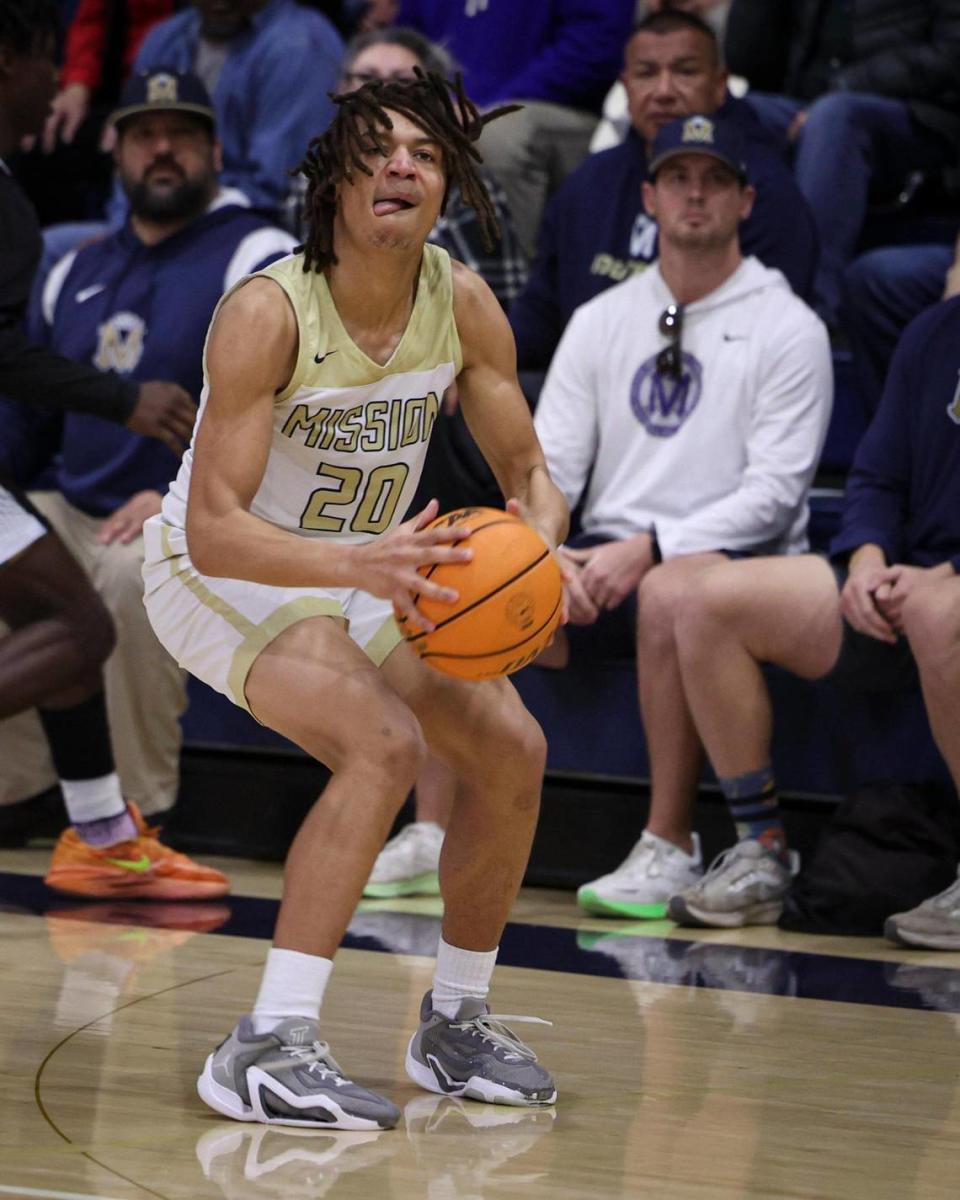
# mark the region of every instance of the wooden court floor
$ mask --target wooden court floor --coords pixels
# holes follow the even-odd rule
[[[33,850],[0,852],[0,1004],[0,1200],[4,1197],[101,1200],[294,1200],[325,1197],[371,1200],[587,1200],[591,1198],[935,1200],[960,1196],[960,955],[904,952],[881,941],[809,938],[769,930],[695,935],[662,922],[641,925],[580,918],[569,893],[530,891],[522,895],[505,938],[492,999],[495,1012],[547,1017],[552,1027],[519,1027],[557,1077],[561,1097],[553,1110],[531,1111],[459,1102],[420,1091],[403,1076],[403,1054],[431,968],[439,914],[438,901],[379,902],[358,912],[328,993],[323,1022],[335,1055],[354,1077],[393,1096],[404,1112],[398,1129],[374,1134],[290,1130],[226,1122],[200,1104],[193,1083],[205,1056],[252,1001],[279,891],[278,867],[224,861],[237,893],[228,903],[205,905],[78,904],[52,899],[39,884],[47,856]]]

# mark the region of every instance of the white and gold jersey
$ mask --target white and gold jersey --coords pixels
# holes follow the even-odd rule
[[[258,273],[276,281],[286,292],[297,318],[300,345],[296,366],[287,387],[276,397],[270,451],[261,483],[251,506],[251,513],[277,526],[300,534],[358,543],[387,532],[399,523],[412,501],[444,391],[453,382],[463,363],[453,312],[452,270],[447,252],[428,243],[424,250],[417,294],[408,325],[391,359],[382,367],[371,359],[348,337],[323,274],[304,273],[302,253],[288,256]],[[192,445],[163,504],[162,521],[176,531],[184,531],[192,454]],[[202,422],[208,390],[205,364],[203,392],[196,427]]]

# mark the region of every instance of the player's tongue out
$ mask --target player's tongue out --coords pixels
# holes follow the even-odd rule
[[[410,202],[400,197],[387,197],[375,201],[373,208],[375,214],[379,216],[392,214],[396,212],[405,210],[413,206]]]

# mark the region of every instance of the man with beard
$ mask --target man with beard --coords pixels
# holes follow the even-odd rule
[[[796,553],[806,547],[807,495],[826,431],[833,391],[826,329],[777,272],[741,252],[737,230],[754,203],[736,125],[716,115],[694,114],[664,126],[654,139],[643,200],[659,227],[660,261],[579,308],[566,329],[547,376],[535,421],[551,473],[572,508],[585,491],[580,542],[560,551],[570,568],[570,620],[594,629],[576,640],[596,652],[616,646],[636,651],[640,705],[651,767],[650,815],[644,833],[621,868],[580,888],[578,900],[588,911],[637,918],[663,916],[670,897],[697,879],[703,869],[691,821],[703,756],[680,679],[674,629],[680,599],[727,559],[761,553]],[[763,813],[778,871],[787,855],[775,809]]]
[[[198,0],[153,27],[144,39],[133,65],[133,72],[171,67],[198,75],[211,95],[223,148],[222,182],[243,192],[253,206],[272,217],[278,214],[289,184],[289,175],[310,138],[329,123],[334,111],[329,95],[336,87],[344,46],[334,26],[321,12],[292,0]]]
[[[59,352],[127,381],[164,375],[195,395],[200,393],[203,338],[218,297],[242,277],[293,249],[294,239],[253,214],[243,194],[219,185],[220,152],[209,96],[198,78],[168,70],[133,75],[112,118],[118,134],[114,154],[118,178],[130,202],[131,217],[121,230],[66,257],[48,275],[32,332]],[[157,511],[179,461],[167,447],[87,414],[69,414],[64,420],[53,492],[35,493],[32,499],[87,572],[119,629],[118,643],[105,668],[107,700],[114,751],[125,798],[150,814],[170,808],[177,797],[180,732],[178,718],[185,706],[185,678],[152,633],[142,604],[142,524]],[[55,780],[49,756],[32,711],[0,726],[0,791],[7,802],[40,792]],[[55,852],[48,882],[68,892],[89,868],[68,832]],[[6,415],[8,453],[23,461],[22,448],[36,431],[19,422],[12,407]]]

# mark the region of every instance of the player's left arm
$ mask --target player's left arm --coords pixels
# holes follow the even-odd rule
[[[520,515],[537,529],[554,549],[565,539],[569,523],[569,510],[564,497],[552,481],[516,373],[516,353],[512,332],[503,310],[488,285],[474,272],[454,261],[454,312],[461,343],[463,363],[458,379],[459,401],[470,431],[493,472],[505,498],[518,502]]]

